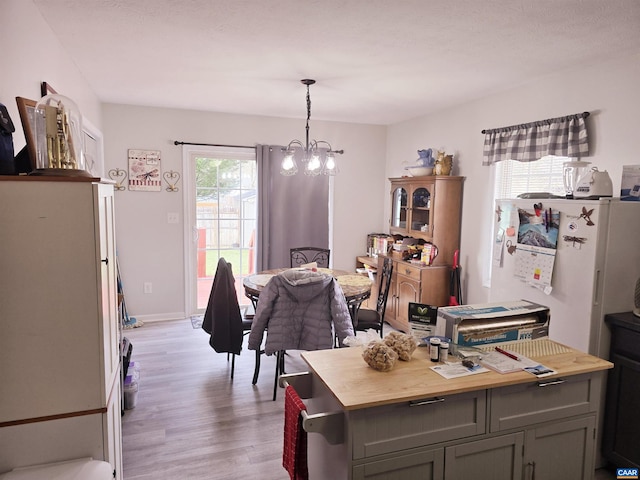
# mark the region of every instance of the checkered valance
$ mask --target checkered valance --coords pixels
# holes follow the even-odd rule
[[[589,115],[588,112],[524,124],[481,131],[485,134],[483,158],[482,165],[491,165],[500,161],[509,159],[524,162],[534,161],[548,155],[553,155],[577,158],[589,155],[588,141],[585,120]]]

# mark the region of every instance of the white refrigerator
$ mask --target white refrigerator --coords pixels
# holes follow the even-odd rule
[[[610,335],[604,320],[604,314],[629,311],[633,310],[635,285],[640,275],[640,203],[609,198],[597,200],[533,199],[497,200],[494,215],[494,235],[489,302],[498,302],[524,299],[549,307],[551,317],[549,336],[553,340],[603,358],[608,358]]]

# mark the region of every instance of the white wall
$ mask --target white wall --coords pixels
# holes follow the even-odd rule
[[[550,75],[543,79],[483,99],[441,112],[388,127],[387,148],[387,176],[398,176],[402,174],[402,161],[417,159],[417,149],[432,147],[442,149],[454,154],[454,174],[465,176],[462,222],[461,257],[464,298],[465,303],[481,303],[487,301],[488,290],[482,286],[483,270],[488,258],[494,207],[491,203],[491,167],[481,167],[484,136],[480,130],[511,125],[587,111],[592,112],[587,121],[592,156],[587,159],[601,170],[608,170],[613,182],[614,196],[619,194],[622,164],[640,164],[640,125],[638,118],[640,106],[640,53],[630,57],[615,59],[605,63]],[[388,220],[390,205],[386,204],[384,216]]]
[[[154,192],[120,191],[116,193],[116,223],[119,260],[129,314],[145,321],[184,317],[183,206],[183,184],[181,179],[178,193]],[[103,108],[106,170],[117,168],[127,170],[127,149],[161,150],[162,171],[174,170],[182,173],[182,147],[173,145],[175,141],[253,146],[257,144],[285,144],[292,139],[304,137],[304,119],[289,119],[107,104]],[[311,137],[330,141],[334,148],[345,149],[345,154],[338,157],[340,172],[335,178],[334,192],[335,210],[332,260],[335,268],[352,270],[355,266],[355,256],[365,253],[366,234],[384,228],[382,212],[386,201],[384,171],[386,144],[386,127],[315,121],[311,119]],[[168,224],[166,215],[171,212],[180,213],[180,224]],[[142,294],[145,281],[153,284],[153,294]]]
[[[2,66],[0,70],[0,103],[6,104],[10,116],[16,128],[14,135],[14,145],[16,154],[25,144],[24,137],[15,100],[16,95],[36,101],[40,99],[40,83],[45,80],[60,94],[68,96],[77,104],[83,115],[99,129],[101,125],[101,105],[98,99],[61,46],[59,42],[36,8],[30,0],[0,0],[0,45],[2,45]]]

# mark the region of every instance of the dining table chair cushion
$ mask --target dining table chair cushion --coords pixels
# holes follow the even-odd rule
[[[353,325],[343,291],[334,277],[325,273],[301,269],[290,269],[273,276],[261,291],[248,342],[248,348],[252,350],[260,350],[265,330],[267,334],[264,349],[268,355],[284,350],[315,350],[332,348],[334,343],[334,330],[341,344],[345,337],[354,335]]]
[[[379,312],[375,310],[365,309],[359,309],[357,317],[357,329],[362,331],[372,329],[379,331],[381,327],[381,317]]]

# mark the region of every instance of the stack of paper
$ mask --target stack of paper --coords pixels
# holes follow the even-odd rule
[[[497,351],[491,351],[487,353],[483,353],[481,360],[482,365],[499,373],[509,373],[523,370],[538,377],[549,376],[558,373],[554,370],[539,364],[538,362],[527,357],[521,356],[514,352],[505,350],[505,353]]]

